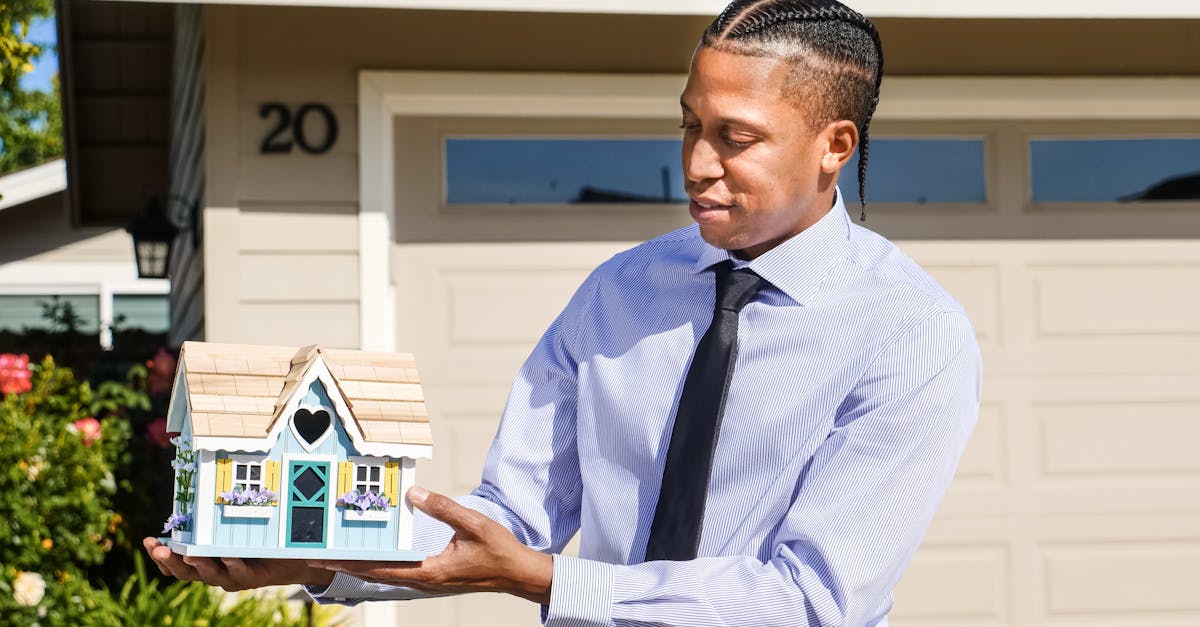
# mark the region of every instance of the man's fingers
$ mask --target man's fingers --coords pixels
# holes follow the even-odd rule
[[[240,582],[253,582],[255,577],[250,568],[244,560],[239,558],[221,558],[220,560],[226,571],[233,580]],[[260,582],[264,584],[267,582]]]
[[[408,499],[414,506],[430,516],[445,523],[460,533],[474,535],[479,532],[481,525],[480,519],[483,515],[459,504],[446,496],[427,490],[419,486],[415,486],[408,491]]]
[[[352,560],[348,561],[309,561],[308,566],[342,572],[370,582],[401,583],[425,583],[430,582],[431,572],[424,566],[424,562],[378,562]]]
[[[194,568],[183,561],[182,557],[175,553],[168,547],[160,543],[154,538],[145,538],[142,543],[155,564],[163,574],[187,581],[196,581],[201,579],[200,575]]]
[[[200,557],[186,557],[183,561],[196,570],[201,580],[210,585],[218,586],[228,591],[244,590],[246,586],[233,580],[223,564],[218,560]]]

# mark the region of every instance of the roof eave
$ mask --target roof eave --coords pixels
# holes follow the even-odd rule
[[[1003,2],[988,0],[848,0],[853,8],[872,17],[921,18],[1014,19],[1200,19],[1200,4],[1191,0],[1143,0],[1134,4],[1121,0],[1057,0],[1051,3],[1040,0],[1010,0]],[[198,0],[198,4],[268,5],[291,6],[476,11],[512,11],[517,12],[676,15],[716,15],[724,8],[727,0],[232,0]],[[158,2],[174,0],[148,0]]]
[[[46,163],[0,177],[0,210],[26,203],[65,190],[67,186],[67,179],[65,159],[57,159]]]

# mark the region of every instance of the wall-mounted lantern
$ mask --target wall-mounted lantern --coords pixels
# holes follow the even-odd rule
[[[138,274],[139,278],[168,278],[168,265],[175,238],[180,231],[165,215],[162,205],[156,197],[151,197],[141,215],[127,225],[126,230],[132,237]]]

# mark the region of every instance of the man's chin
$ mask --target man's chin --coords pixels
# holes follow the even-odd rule
[[[699,228],[701,236],[709,245],[733,252],[744,247],[744,243],[740,241],[744,238],[740,238],[735,234],[730,234],[727,229],[721,228],[714,225],[700,223]]]

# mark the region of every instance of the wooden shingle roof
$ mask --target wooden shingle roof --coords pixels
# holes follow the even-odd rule
[[[349,408],[360,435],[368,442],[422,445],[432,445],[432,439],[415,361],[411,355],[322,348],[314,345],[300,348],[195,342],[185,342],[181,352],[181,367],[186,380],[194,434],[198,436],[263,437],[270,432],[292,395],[304,392],[299,389],[303,377],[320,355]]]

